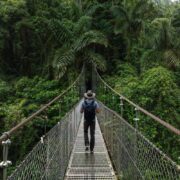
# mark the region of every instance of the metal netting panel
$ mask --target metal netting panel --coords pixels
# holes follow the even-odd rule
[[[95,137],[95,142],[94,153],[90,153],[90,151],[85,151],[84,136],[84,127],[83,129],[84,123],[84,119],[82,119],[81,124],[79,128],[74,146],[69,162],[69,164],[67,170],[65,179],[67,180],[72,179],[106,179],[110,180],[111,179],[115,180],[115,174],[106,149],[102,135],[101,131],[100,130],[99,124],[96,120]]]
[[[64,119],[62,120],[53,128],[42,138],[25,159],[16,169],[8,179],[11,180],[27,180],[54,179],[52,180],[59,179],[63,179],[65,174],[69,159],[73,146],[78,128],[81,117],[79,110],[79,106],[78,106],[72,110],[66,115]]]
[[[108,108],[101,104],[102,111],[98,117],[100,124],[106,143],[108,149],[110,153],[111,158],[115,167],[117,174],[120,179],[134,179],[138,180],[142,179],[151,180],[149,179],[166,180],[180,180],[180,175],[177,168],[177,165],[162,152],[153,144],[138,131],[116,113]]]

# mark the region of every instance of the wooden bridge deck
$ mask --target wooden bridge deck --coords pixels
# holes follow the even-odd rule
[[[98,121],[96,120],[95,142],[94,154],[89,153],[91,152],[89,151],[85,152],[84,140],[83,125],[83,120],[82,120],[79,128],[76,140],[71,156],[66,174],[66,180],[79,179],[79,180],[84,179],[94,179],[101,180],[103,179],[114,180],[116,179],[115,175],[105,144],[99,125]]]

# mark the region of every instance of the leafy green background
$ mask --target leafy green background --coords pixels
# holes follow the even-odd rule
[[[90,64],[93,62],[98,71],[107,82],[118,92],[124,95],[147,110],[168,122],[177,128],[180,128],[179,102],[180,70],[180,2],[173,3],[169,0],[164,1],[142,0],[65,0],[43,0],[39,1],[29,0],[0,0],[0,133],[6,131],[37,110],[68,87],[78,75],[84,62],[90,75]],[[174,160],[179,163],[180,145],[178,138],[161,126],[142,114],[140,114],[139,128],[141,132]],[[17,136],[12,138],[13,143],[10,152],[9,159],[13,161],[14,166],[23,159],[24,155],[29,152],[42,134],[44,134],[45,128],[44,121],[40,119],[36,119],[26,127],[21,130]],[[75,103],[77,100],[71,92],[70,95],[63,98],[61,114],[59,114],[59,105],[56,104],[47,111],[48,116],[47,131],[68,111],[70,102]],[[112,108],[120,113],[119,102],[119,97],[115,96],[113,101],[112,99],[111,92],[103,90],[103,87],[99,87],[100,94],[99,98]],[[134,127],[134,109],[125,104],[125,116]]]

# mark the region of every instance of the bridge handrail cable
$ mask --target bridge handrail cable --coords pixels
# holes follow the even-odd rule
[[[125,119],[119,114],[115,111],[106,106],[105,104],[100,101],[102,113],[98,114],[98,118],[102,132],[108,148],[113,163],[116,170],[117,175],[122,179],[134,179],[167,179],[178,180],[179,178],[180,166],[161,150],[139,131]]]
[[[117,92],[109,85],[104,81],[97,71],[96,67],[95,69],[95,73],[96,72],[98,77],[107,88],[108,88],[117,95],[120,96],[120,97],[131,105],[135,107],[136,109],[140,111],[146,115],[150,117],[154,120],[162,125],[174,133],[174,134],[179,135],[180,135],[180,130],[176,128],[170,124],[166,122],[158,117],[149,112],[133,102],[121,94]]]
[[[14,127],[8,131],[4,133],[0,136],[0,143],[1,145],[2,141],[4,141],[8,139],[11,135],[18,131],[19,129],[23,127],[29,122],[35,118],[36,116],[40,114],[50,106],[65,95],[79,80],[83,72],[84,68],[84,65],[83,67],[80,74],[79,75],[75,81],[63,92],[48,103],[34,113],[28,117],[24,119],[18,124]]]
[[[140,131],[137,131],[135,132],[141,136],[143,136],[144,139],[155,149],[161,154],[163,154],[163,158],[164,158],[168,161],[175,165],[177,168],[177,169],[180,167],[176,165],[178,164],[173,163],[175,162],[171,160],[173,159],[170,158],[165,154],[150,141],[144,136],[143,135]],[[123,121],[127,126],[131,126],[132,129],[133,127],[123,118],[115,111],[111,109],[106,106],[101,102],[100,102],[104,109],[105,109],[115,116]]]

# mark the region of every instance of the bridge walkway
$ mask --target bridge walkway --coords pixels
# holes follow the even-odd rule
[[[109,157],[103,137],[100,129],[98,121],[96,120],[95,142],[94,154],[89,153],[91,152],[89,151],[85,152],[84,140],[83,125],[83,120],[82,118],[80,125],[77,135],[73,150],[71,154],[71,155],[68,167],[66,174],[66,180],[79,179],[94,179],[98,180],[103,179],[114,180],[116,179],[114,171]]]

